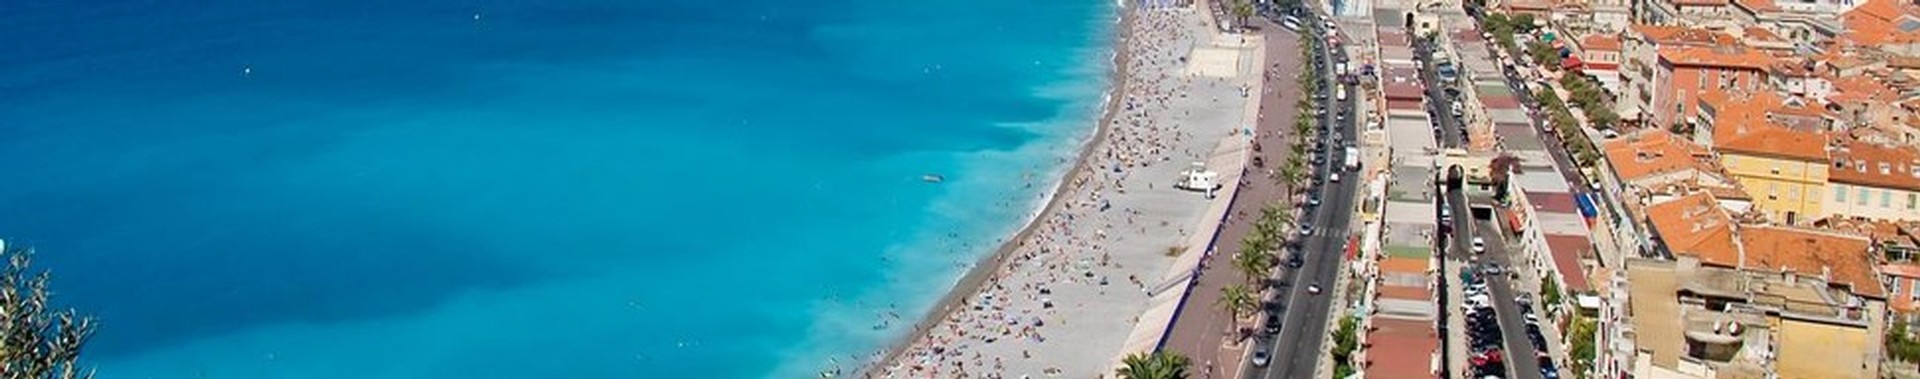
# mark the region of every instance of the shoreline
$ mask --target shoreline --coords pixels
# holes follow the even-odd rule
[[[1040,211],[1031,215],[1016,232],[1002,242],[993,252],[976,261],[945,295],[915,324],[911,332],[891,342],[877,360],[870,362],[856,373],[862,377],[871,378],[885,371],[884,365],[894,362],[909,350],[916,341],[926,338],[939,323],[961,307],[963,300],[978,294],[1000,266],[1004,264],[1021,246],[1021,242],[1033,237],[1041,228],[1040,221],[1060,211],[1069,191],[1085,184],[1075,184],[1071,179],[1088,172],[1096,147],[1104,143],[1125,98],[1125,91],[1130,84],[1127,75],[1133,58],[1127,52],[1126,47],[1132,37],[1129,26],[1134,19],[1133,11],[1122,1],[1116,8],[1120,16],[1112,23],[1114,38],[1109,44],[1112,67],[1107,73],[1111,85],[1106,89],[1097,124],[1091,136],[1079,146],[1073,165],[1061,174]]]

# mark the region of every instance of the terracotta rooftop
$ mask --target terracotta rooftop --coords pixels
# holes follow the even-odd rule
[[[1377,317],[1372,320],[1373,330],[1364,337],[1368,343],[1366,377],[1398,379],[1431,378],[1435,376],[1430,367],[1434,355],[1439,351],[1440,343],[1432,321],[1410,320]]]
[[[1700,158],[1711,153],[1703,148],[1664,129],[1652,128],[1609,141],[1605,144],[1604,149],[1608,161],[1620,179],[1630,181],[1650,176],[1691,169],[1713,172],[1717,170],[1703,162]]]
[[[1426,273],[1430,268],[1430,260],[1423,258],[1410,258],[1390,257],[1382,260],[1379,264],[1379,270],[1383,273]]]
[[[1583,49],[1601,51],[1611,51],[1616,52],[1621,51],[1621,44],[1618,37],[1610,34],[1597,34],[1590,34],[1582,38],[1580,45]]]
[[[1876,46],[1882,44],[1912,42],[1920,39],[1920,30],[1904,27],[1907,22],[1914,21],[1916,16],[1920,16],[1920,8],[1897,0],[1868,0],[1840,16],[1845,32],[1840,36],[1841,40],[1860,46]]]
[[[1847,141],[1841,149],[1834,151],[1832,158],[1834,166],[1829,169],[1829,181],[1839,183],[1915,191],[1920,191],[1920,152],[1910,146],[1905,147],[1880,145],[1859,141]]]
[[[1870,241],[1864,238],[1800,229],[1769,226],[1750,226],[1741,228],[1739,235],[1745,257],[1742,268],[1771,271],[1784,268],[1797,274],[1816,277],[1827,276],[1830,283],[1848,285],[1853,293],[1863,296],[1884,298],[1884,290],[1874,271],[1875,267],[1869,254]]]
[[[1808,64],[1800,58],[1781,58],[1774,61],[1771,66],[1770,75],[1776,76],[1793,77],[1810,77],[1815,75],[1814,70],[1808,66]]]
[[[1886,264],[1880,266],[1880,271],[1886,275],[1907,278],[1920,278],[1920,265],[1908,264]]]
[[[1713,119],[1714,146],[1718,151],[1726,152],[1824,162],[1827,157],[1825,148],[1828,136],[1823,132],[1799,131],[1778,125],[1769,119],[1768,113],[1783,108],[1782,98],[1769,91],[1763,91],[1755,94],[1744,96],[1724,95],[1710,93],[1701,101],[1709,103],[1716,111]]]
[[[1730,216],[1721,208],[1714,197],[1705,193],[1695,193],[1647,207],[1645,213],[1651,224],[1670,251],[1677,255],[1692,255],[1702,257],[1702,261],[1709,261],[1708,257],[1732,257],[1738,254],[1735,244],[1734,225]]]
[[[1756,26],[1748,26],[1742,29],[1742,32],[1747,39],[1763,42],[1789,42],[1777,34],[1767,29]],[[1767,4],[1771,4],[1770,0]]]
[[[1399,286],[1391,285],[1378,286],[1380,297],[1384,299],[1423,300],[1429,301],[1433,299],[1431,291],[1424,287]]]
[[[1738,68],[1756,70],[1767,70],[1769,63],[1773,61],[1772,57],[1760,51],[1729,45],[1714,47],[1682,46],[1662,46],[1658,48],[1658,54],[1660,58],[1677,66],[1700,66],[1722,68]]]
[[[1740,44],[1739,40],[1732,35],[1702,28],[1695,28],[1641,24],[1636,24],[1631,26],[1629,30],[1655,44],[1665,46],[1689,45],[1702,46],[1728,46]]]
[[[1829,75],[1828,79],[1836,90],[1828,99],[1837,102],[1860,101],[1889,102],[1896,100],[1898,96],[1892,89],[1878,81],[1870,78],[1858,76],[1837,76]]]
[[[1735,0],[1735,3],[1742,7],[1758,12],[1775,12],[1781,10],[1775,3],[1773,0]]]
[[[1547,235],[1545,237],[1555,269],[1560,272],[1561,278],[1569,292],[1584,292],[1592,290],[1585,273],[1580,264],[1580,259],[1593,250],[1592,242],[1585,236]]]

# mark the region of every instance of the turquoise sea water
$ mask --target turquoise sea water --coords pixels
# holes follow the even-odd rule
[[[26,1],[0,3],[0,237],[38,247],[41,265],[54,270],[58,300],[100,316],[103,326],[86,357],[108,378],[383,378],[808,377],[832,356],[866,353],[904,332],[904,321],[873,329],[891,304],[909,319],[924,311],[970,263],[1024,220],[1091,126],[1103,87],[1113,4],[1097,1],[932,0],[714,1],[647,0],[447,1]],[[922,183],[925,173],[945,174],[945,184]]]

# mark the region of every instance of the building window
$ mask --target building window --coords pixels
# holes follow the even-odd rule
[[[1908,193],[1907,200],[1906,209],[1912,210],[1916,208],[1916,203],[1920,203],[1920,194]]]
[[[1770,183],[1768,187],[1768,200],[1777,200],[1779,195],[1778,184],[1776,183]]]
[[[1899,295],[1902,283],[1904,282],[1903,278],[1897,278],[1892,281],[1892,285],[1890,291],[1890,295]]]
[[[1777,175],[1781,174],[1782,170],[1780,166],[1776,165],[1774,165],[1771,169],[1771,174]]]
[[[1920,300],[1920,293],[1915,293],[1920,291],[1912,291],[1912,286],[1909,286],[1909,295],[1910,299],[1916,300]],[[1916,284],[1920,284],[1920,279],[1910,279],[1916,281]]]
[[[1846,200],[1847,191],[1844,185],[1840,185],[1836,184],[1833,191],[1834,195],[1834,200],[1835,202],[1844,204]]]
[[[1857,198],[1856,203],[1858,205],[1867,205],[1869,198],[1869,190],[1863,187],[1857,189],[1856,194]]]
[[[1881,197],[1879,206],[1883,208],[1890,207],[1891,199],[1891,191],[1887,190],[1880,190]]]
[[[1793,186],[1789,188],[1788,195],[1788,199],[1798,201],[1801,194],[1800,186]]]

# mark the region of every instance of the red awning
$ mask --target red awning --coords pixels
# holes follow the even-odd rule
[[[1508,225],[1512,234],[1519,234],[1524,230],[1519,213],[1511,210],[1506,210],[1505,213],[1508,219]]]
[[[1346,258],[1350,260],[1357,259],[1359,250],[1359,237],[1355,236],[1350,238],[1346,245]]]
[[[1580,59],[1576,56],[1570,56],[1564,59],[1563,59],[1561,63],[1562,69],[1576,69],[1581,67],[1582,63]]]

